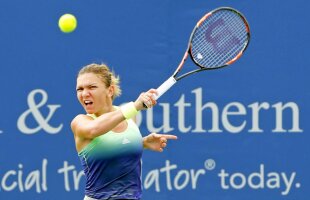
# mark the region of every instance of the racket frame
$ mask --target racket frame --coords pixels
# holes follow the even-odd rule
[[[229,7],[220,7],[214,10],[213,10],[206,14],[198,21],[191,34],[189,40],[186,52],[185,53],[182,60],[172,76],[178,81],[183,78],[192,74],[202,71],[206,70],[210,70],[222,68],[232,64],[241,57],[243,53],[247,48],[249,44],[250,40],[250,30],[249,25],[245,17],[240,12],[233,8]],[[247,33],[247,40],[244,45],[244,46],[240,52],[232,59],[223,65],[221,66],[217,66],[210,68],[202,66],[198,63],[195,60],[191,51],[192,47],[192,40],[195,33],[204,21],[209,17],[220,10],[228,10],[233,12],[239,16],[243,21],[245,25]],[[181,75],[182,76],[176,77],[179,72],[180,72],[184,64],[188,57],[189,54],[191,58],[194,63],[198,66],[199,66],[199,69],[193,70]]]
[[[250,30],[249,25],[245,17],[238,11],[233,8],[229,7],[220,7],[218,8],[213,10],[206,14],[198,21],[191,34],[189,40],[187,47],[187,48],[181,61],[171,77],[168,78],[165,82],[160,85],[157,89],[158,94],[155,97],[156,100],[163,94],[168,90],[178,81],[192,74],[200,72],[206,70],[210,70],[222,68],[232,64],[241,57],[243,53],[247,48],[249,44],[250,40]],[[201,66],[200,64],[196,62],[193,56],[191,51],[192,47],[192,40],[195,33],[204,21],[209,17],[220,10],[228,10],[233,12],[239,16],[243,21],[245,25],[247,33],[247,39],[243,47],[239,53],[232,59],[221,66],[217,66],[209,68],[207,67]],[[189,55],[194,63],[198,66],[199,66],[199,69],[196,69],[185,73],[177,77]]]

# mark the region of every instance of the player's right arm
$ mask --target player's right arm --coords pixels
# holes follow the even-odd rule
[[[72,120],[71,124],[71,128],[75,136],[86,139],[93,139],[97,137],[106,133],[111,130],[115,127],[121,122],[125,119],[124,116],[120,110],[116,110],[102,115],[95,119],[87,115],[82,114],[78,115]]]
[[[71,128],[75,136],[86,139],[93,139],[108,132],[117,126],[121,122],[126,119],[125,118],[121,108],[114,111],[102,114],[102,115],[94,119],[87,115],[82,114],[78,115],[72,120],[71,124]],[[156,90],[152,89],[145,93],[141,93],[140,95],[134,103],[134,106],[137,111],[147,109],[142,105],[147,102],[150,106],[150,107],[156,104],[156,100],[153,99],[154,94],[156,94]]]
[[[74,135],[75,144],[77,152],[79,152],[86,146],[95,138],[106,133],[114,128],[118,124],[125,119],[121,111],[117,109],[117,111],[110,112],[102,115],[99,117],[95,119],[87,115],[82,114],[78,115],[72,120],[71,124],[71,128]]]

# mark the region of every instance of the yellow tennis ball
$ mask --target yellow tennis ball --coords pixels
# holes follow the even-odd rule
[[[61,31],[65,33],[69,33],[75,30],[77,26],[77,21],[74,15],[70,14],[66,14],[62,15],[59,19],[58,25]]]

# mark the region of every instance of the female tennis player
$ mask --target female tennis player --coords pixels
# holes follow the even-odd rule
[[[141,159],[143,148],[161,152],[166,147],[168,139],[178,139],[173,135],[168,135],[152,133],[143,138],[134,120],[135,116],[140,110],[149,109],[157,103],[153,96],[157,93],[155,89],[151,89],[145,93],[141,93],[136,100],[119,107],[113,105],[113,99],[121,94],[121,90],[119,86],[119,78],[104,64],[91,64],[82,68],[78,73],[76,85],[77,97],[87,114],[79,114],[71,121],[71,128],[73,132],[77,151],[86,177],[85,197],[84,200],[98,200],[107,199],[111,200],[128,199],[136,200],[141,199],[142,194],[141,181]]]

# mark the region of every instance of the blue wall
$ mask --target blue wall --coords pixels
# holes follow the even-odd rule
[[[134,100],[140,92],[159,86],[171,74],[183,55],[190,33],[197,20],[207,12],[221,6],[231,6],[241,11],[249,20],[252,36],[249,48],[238,62],[227,68],[199,74],[183,80],[160,98],[158,105],[152,110],[141,112],[138,117],[141,130],[144,135],[152,131],[176,134],[180,139],[168,143],[165,153],[145,152],[143,156],[143,183],[145,200],[207,199],[212,200],[262,200],[289,199],[300,200],[309,199],[310,193],[309,154],[309,102],[310,98],[309,83],[309,29],[307,23],[310,4],[307,0],[270,1],[154,0],[115,0],[111,1],[95,0],[65,0],[61,1],[49,0],[0,0],[0,77],[1,93],[0,104],[2,115],[0,122],[0,199],[18,200],[23,199],[35,200],[82,199],[85,182],[74,145],[73,136],[70,130],[70,122],[75,115],[84,112],[75,97],[75,76],[81,66],[94,62],[104,62],[111,66],[121,78],[122,96],[115,100],[115,105]],[[78,27],[72,34],[61,33],[57,25],[59,17],[66,13],[72,13],[78,18]]]

